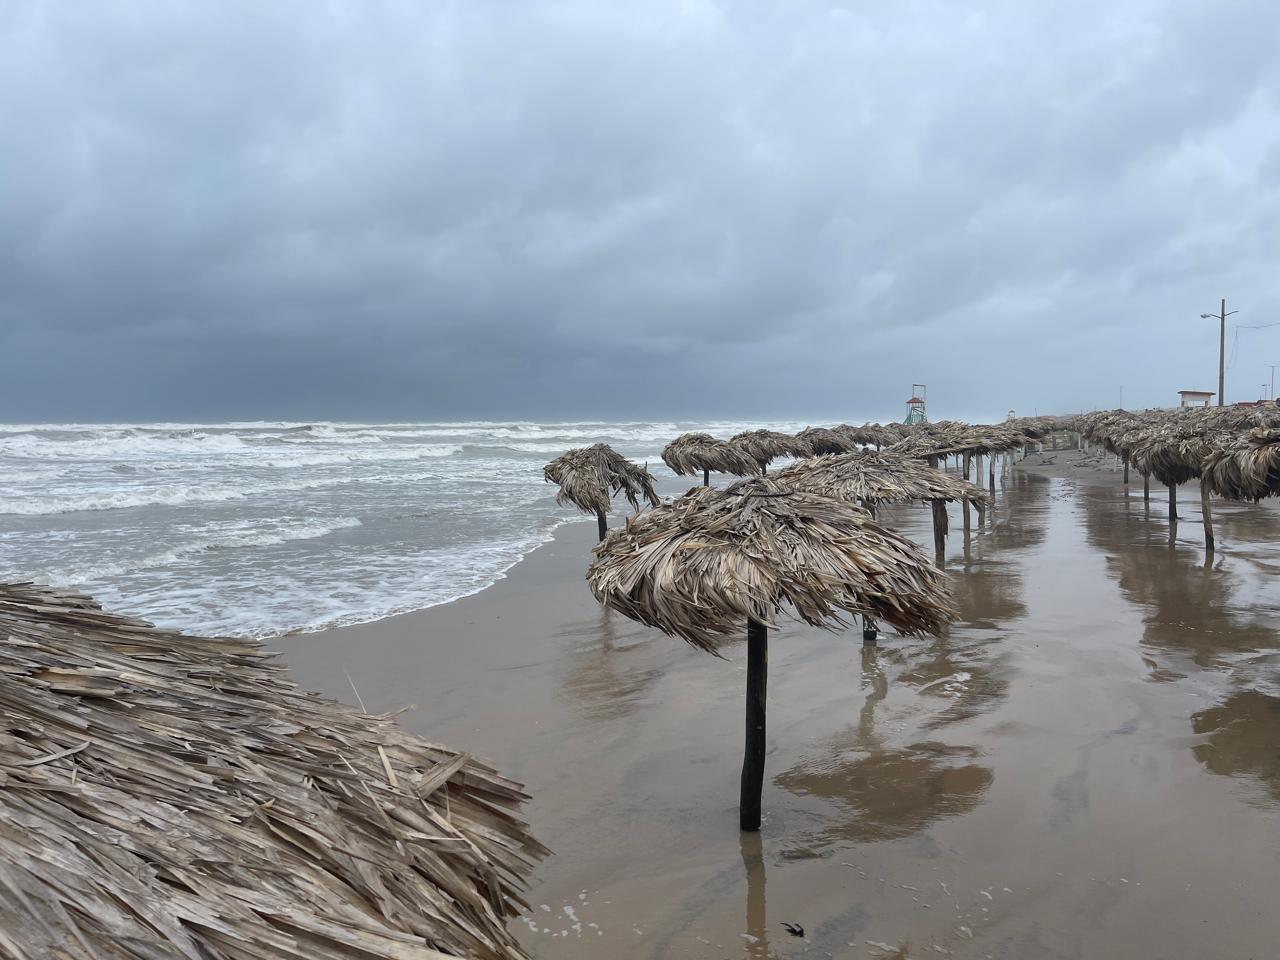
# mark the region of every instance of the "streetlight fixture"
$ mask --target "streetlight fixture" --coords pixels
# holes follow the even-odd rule
[[[1225,386],[1225,317],[1240,312],[1236,310],[1226,312],[1225,297],[1221,301],[1220,314],[1201,313],[1201,318],[1215,318],[1220,319],[1220,344],[1218,406],[1223,406],[1225,402],[1224,394]]]

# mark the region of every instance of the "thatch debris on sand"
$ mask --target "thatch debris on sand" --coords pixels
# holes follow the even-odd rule
[[[755,460],[739,447],[705,433],[686,433],[667,444],[661,455],[664,462],[679,476],[689,475],[694,476],[708,472],[745,476],[758,472],[759,467]]]
[[[660,501],[654,487],[654,479],[646,470],[619,454],[606,444],[600,443],[590,447],[572,449],[544,466],[544,480],[560,485],[555,502],[576,506],[580,511],[601,516],[608,514],[611,496],[622,493],[634,509],[638,510],[640,500],[644,499],[656,506]]]
[[[929,466],[919,459],[886,451],[861,451],[856,453],[817,457],[798,461],[773,475],[776,481],[798,490],[868,504],[920,501],[965,501],[985,507],[991,499],[984,489],[957,476]]]
[[[786,605],[801,619],[818,627],[847,626],[846,615],[866,614],[891,625],[903,634],[937,633],[953,616],[945,576],[933,568],[914,543],[874,522],[867,512],[852,504],[796,490],[766,477],[740,481],[724,491],[703,488],[634,518],[599,545],[586,577],[597,600],[625,615],[713,652],[724,637],[741,636],[749,618],[770,625]]]
[[[765,429],[751,430],[734,435],[729,442],[743,451],[756,462],[761,473],[764,473],[769,463],[780,457],[805,457],[813,455],[813,450],[807,442],[795,436]]]
[[[0,711],[5,726],[0,748],[0,954],[18,960],[52,958],[242,960],[343,958],[417,960],[459,957],[511,960],[524,956],[504,923],[523,907],[519,893],[534,862],[546,852],[528,833],[516,810],[526,798],[520,787],[477,760],[404,732],[390,717],[371,716],[299,689],[256,641],[188,636],[108,613],[80,594],[29,585],[0,585]]]

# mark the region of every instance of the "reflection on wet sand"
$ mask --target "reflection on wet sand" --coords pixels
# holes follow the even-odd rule
[[[875,730],[875,710],[888,695],[889,683],[877,650],[873,647],[862,648],[861,686],[868,690],[856,727],[831,739],[821,756],[807,758],[774,778],[775,784],[797,795],[833,801],[833,807],[815,831],[804,838],[805,846],[822,847],[837,841],[886,840],[910,835],[939,819],[963,813],[978,804],[994,778],[990,768],[972,762],[981,755],[976,749],[933,742],[914,743],[902,748],[888,747]]]
[[[1110,575],[1127,599],[1142,610],[1144,623],[1142,642],[1153,658],[1153,679],[1168,680],[1184,676],[1188,670],[1230,667],[1241,654],[1276,647],[1280,635],[1273,626],[1277,611],[1274,593],[1267,597],[1268,585],[1260,581],[1250,568],[1222,557],[1206,558],[1200,545],[1175,542],[1172,547],[1156,546],[1152,540],[1163,541],[1160,529],[1180,526],[1132,509],[1123,494],[1093,486],[1079,491],[1088,543],[1106,551]],[[1223,510],[1224,528],[1234,515]]]
[[[974,762],[981,755],[975,748],[952,746],[937,742],[918,742],[901,749],[887,748],[861,749],[849,742],[835,739],[829,756],[803,761],[775,778],[777,784],[794,793],[834,801],[842,813],[833,817],[807,842],[819,846],[838,841],[868,841],[893,839],[913,834],[938,820],[964,813],[976,807],[994,779],[991,769]]]
[[[639,661],[650,648],[651,635],[622,618],[602,608],[596,617],[566,625],[563,635],[574,644],[567,662],[573,665],[563,678],[562,692],[588,719],[601,720],[617,719],[629,715],[641,704],[652,686],[663,674],[661,667],[645,665]]]
[[[746,907],[746,957],[768,958],[774,955],[769,943],[766,901],[766,874],[761,833],[752,831],[740,833],[741,854],[747,882]]]
[[[1268,795],[1257,800],[1261,805],[1271,806],[1280,801],[1280,698],[1252,690],[1235,693],[1218,706],[1195,714],[1191,719],[1196,733],[1206,735],[1207,739],[1193,748],[1194,755],[1209,771],[1223,776],[1252,779],[1264,787]]]

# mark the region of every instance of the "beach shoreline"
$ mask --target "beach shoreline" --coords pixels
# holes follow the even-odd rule
[[[1203,568],[1193,490],[1179,493],[1185,519],[1170,547],[1158,489],[1144,510],[1140,481],[1126,493],[1115,472],[1041,463],[1035,454],[1001,478],[991,524],[965,542],[953,509],[947,564],[954,577],[962,619],[942,641],[885,637],[878,648],[786,620],[771,646],[769,739],[762,834],[740,835],[735,822],[744,676],[741,645],[729,644],[723,661],[602,610],[582,580],[596,536],[591,523],[568,523],[488,589],[446,604],[366,624],[270,639],[300,684],[378,712],[399,710],[406,729],[472,752],[528,786],[532,831],[554,852],[535,875],[529,916],[513,924],[533,957],[787,957],[811,946],[841,958],[885,955],[869,944],[909,945],[914,957],[936,946],[962,957],[1259,955],[1278,931],[1266,917],[1266,892],[1280,883],[1275,849],[1227,862],[1220,851],[1256,847],[1271,814],[1251,796],[1277,788],[1264,771],[1268,725],[1256,715],[1260,662],[1237,658],[1225,638],[1242,634],[1253,651],[1280,646],[1269,623],[1280,610],[1264,574],[1275,562],[1276,511],[1234,504],[1219,512],[1221,548],[1212,570]],[[885,519],[918,543],[929,543],[928,510],[903,506]],[[1257,766],[1251,780],[1222,776],[1205,750],[1232,731],[1220,749]],[[802,922],[808,939],[790,938],[778,924]]]

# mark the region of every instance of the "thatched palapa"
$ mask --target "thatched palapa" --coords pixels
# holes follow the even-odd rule
[[[1249,433],[1235,438],[1231,442],[1217,446],[1206,454],[1203,465],[1201,482],[1219,495],[1229,499],[1257,501],[1267,497],[1280,496],[1280,428],[1257,428]]]
[[[52,958],[255,960],[343,958],[421,960],[460,957],[511,960],[524,956],[505,924],[520,908],[524,877],[545,850],[529,836],[516,808],[526,799],[520,787],[479,761],[402,731],[391,718],[371,716],[298,689],[256,641],[188,636],[108,613],[82,595],[27,585],[0,586],[0,706],[5,728],[0,747],[0,955],[20,960]]]
[[[861,614],[885,621],[904,633],[936,633],[955,617],[944,576],[933,569],[912,542],[876,524],[864,509],[835,499],[798,491],[762,476],[739,482],[724,492],[705,487],[633,519],[598,546],[586,578],[599,601],[625,615],[714,653],[725,637],[747,632],[746,747],[741,781],[740,826],[749,832],[760,829],[764,767],[768,629],[785,607],[810,624],[828,628],[847,625],[849,615]]]
[[[586,578],[599,601],[628,616],[713,653],[725,637],[739,636],[748,618],[772,625],[783,608],[789,606],[800,619],[819,627],[847,626],[845,614],[869,614],[906,634],[935,633],[950,618],[945,578],[924,560],[916,544],[877,524],[864,509],[828,497],[795,490],[771,477],[738,481],[727,490],[701,489],[636,517],[598,546]]]
[[[851,432],[854,428],[843,425],[835,428],[809,427],[796,434],[797,438],[808,445],[812,455],[842,454],[852,452],[859,448],[858,442],[853,439]]]
[[[705,433],[686,433],[667,444],[661,453],[662,460],[679,476],[703,474],[704,485],[709,485],[709,473],[714,472],[742,476],[747,476],[758,472],[758,463],[739,447]]]
[[[656,506],[661,502],[654,487],[654,479],[646,469],[631,462],[606,444],[600,443],[587,448],[573,448],[544,466],[544,480],[560,485],[555,499],[558,504],[571,504],[586,513],[593,513],[597,516],[600,539],[605,535],[611,496],[622,492],[634,510],[638,510],[642,498]]]
[[[780,457],[805,457],[813,455],[813,450],[807,442],[795,436],[765,429],[739,433],[728,441],[747,454],[758,464],[760,474],[765,474],[769,463]]]
[[[776,473],[773,479],[797,490],[868,504],[891,502],[963,501],[985,506],[991,499],[985,490],[954,475],[928,466],[918,459],[888,452],[861,451],[857,453],[817,457],[796,462]]]

